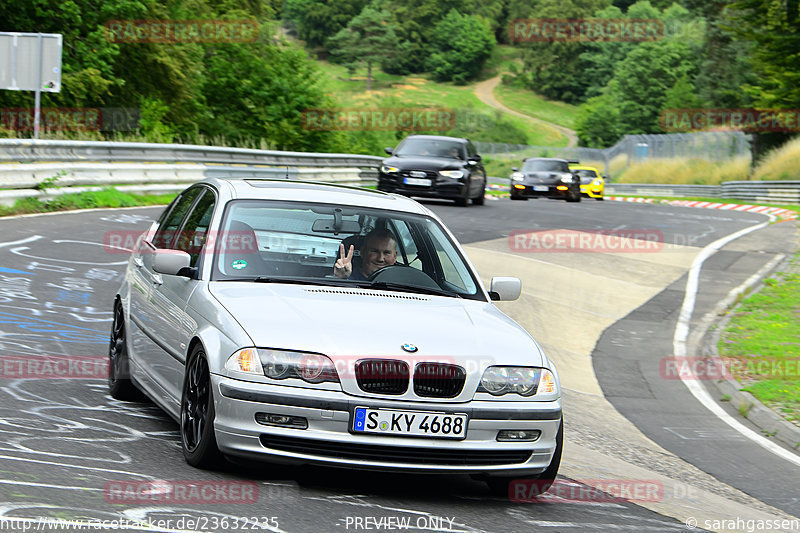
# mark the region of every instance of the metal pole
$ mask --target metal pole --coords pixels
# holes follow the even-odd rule
[[[34,128],[34,139],[38,139],[39,135],[40,115],[40,97],[42,81],[43,44],[42,39],[42,35],[38,34],[37,38],[38,48],[37,70],[36,77],[37,83],[35,93],[35,105]]]

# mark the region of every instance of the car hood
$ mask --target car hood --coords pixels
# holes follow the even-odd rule
[[[429,357],[461,363],[467,360],[479,360],[487,367],[500,360],[503,364],[541,366],[544,360],[540,347],[526,331],[490,303],[455,298],[353,288],[236,282],[211,282],[209,291],[235,318],[257,346],[322,353],[334,359],[370,356],[396,358],[419,361]],[[401,346],[412,343],[419,351],[413,354],[406,353]]]
[[[435,171],[449,169],[456,169],[463,170],[465,165],[463,161],[457,160],[451,158],[429,157],[407,156],[401,157],[392,157],[384,161],[384,164],[396,167],[402,170],[431,170]]]
[[[563,172],[543,171],[536,171],[532,172],[524,172],[525,181],[533,183],[552,183],[559,182],[563,176],[567,174]]]

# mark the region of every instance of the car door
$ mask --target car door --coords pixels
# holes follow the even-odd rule
[[[471,185],[472,186],[470,196],[474,197],[482,193],[486,185],[486,174],[482,162],[478,161],[476,163],[470,165],[470,175],[472,176]],[[467,160],[478,156],[477,150],[471,142],[468,142],[466,146],[467,152]]]
[[[134,260],[139,290],[131,290],[131,321],[138,329],[138,336],[134,338],[137,354],[137,363],[141,368],[144,380],[143,384],[159,397],[166,395],[166,404],[173,405],[179,401],[182,381],[186,339],[194,328],[185,312],[186,302],[198,281],[182,276],[171,276],[158,273],[153,270],[153,249],[184,249],[190,253],[195,264],[199,261],[201,254],[200,250],[215,203],[213,191],[203,185],[188,189],[177,201],[171,211],[157,230],[151,242],[144,242],[138,255]],[[200,239],[200,248],[189,246]]]

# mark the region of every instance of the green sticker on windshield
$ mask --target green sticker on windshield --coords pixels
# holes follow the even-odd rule
[[[239,259],[233,261],[231,266],[235,269],[242,269],[246,267],[247,267],[247,262],[244,260]]]

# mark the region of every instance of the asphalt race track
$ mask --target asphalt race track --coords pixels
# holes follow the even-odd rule
[[[691,261],[703,247],[717,239],[768,220],[759,214],[585,200],[578,204],[544,200],[517,202],[498,200],[462,209],[443,202],[424,202],[441,217],[462,243],[486,282],[493,275],[514,275],[523,279],[523,298],[498,305],[533,333],[558,365],[564,390],[566,439],[560,492],[529,504],[489,497],[486,486],[465,476],[400,475],[305,467],[232,464],[220,471],[201,471],[184,464],[176,423],[152,404],[111,400],[102,371],[86,372],[85,379],[27,379],[7,370],[19,357],[68,356],[92,368],[106,357],[113,299],[128,257],[123,251],[107,246],[110,235],[133,235],[147,227],[163,208],[102,210],[0,220],[0,428],[0,531],[45,530],[38,518],[123,521],[121,531],[206,531],[259,530],[297,532],[338,531],[463,531],[467,532],[748,530],[745,520],[791,519],[800,515],[800,468],[724,424],[693,397],[681,381],[661,379],[657,361],[669,355]],[[796,222],[774,224],[732,242],[708,260],[702,271],[693,324],[734,288],[780,254],[789,254],[796,241]],[[659,234],[662,245],[653,249],[580,253],[520,249],[512,235],[544,230]],[[251,490],[249,500],[236,499],[236,493],[223,490],[209,503],[164,500],[164,485],[200,480]],[[617,499],[587,489],[599,480],[658,485],[656,494]],[[118,498],[115,488],[144,484],[150,489],[133,502]]]

